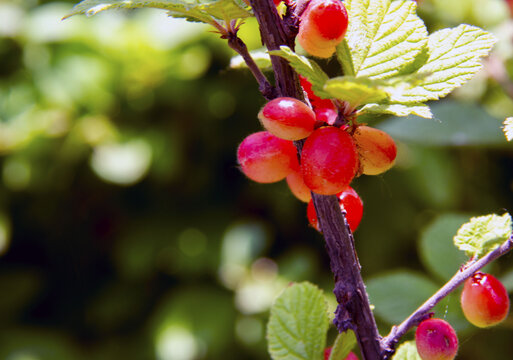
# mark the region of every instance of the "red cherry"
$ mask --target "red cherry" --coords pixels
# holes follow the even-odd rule
[[[326,348],[324,352],[324,360],[329,360],[329,356],[331,355],[332,350],[331,346],[330,348]],[[359,360],[357,356],[352,352],[350,352],[344,360]]]
[[[495,325],[504,320],[507,316],[509,311],[510,303],[509,297],[507,291],[502,283],[498,279],[491,275],[480,272],[476,272],[472,277],[466,280],[460,299],[463,312],[468,321],[478,327],[486,327]]]
[[[338,117],[338,115],[337,111],[329,108],[318,108],[314,110],[316,116],[316,120],[318,124],[323,124],[334,125]]]
[[[345,131],[335,127],[321,127],[313,132],[306,140],[303,147],[301,159],[301,171],[305,184],[313,191],[319,194],[328,195],[336,194],[346,188],[352,180],[356,173],[358,166],[358,159],[355,145],[350,135]]]
[[[351,231],[355,231],[360,223],[363,213],[363,203],[361,199],[353,188],[349,187],[337,195],[339,199],[340,209],[346,211],[346,219],[350,227]],[[316,229],[316,230],[320,231],[320,227],[314,205],[312,199],[307,206],[307,215],[310,225]]]
[[[358,126],[353,135],[353,137],[358,153],[360,164],[360,172],[369,175],[378,175],[390,169],[394,164],[397,153],[397,148],[393,139],[384,131],[374,128],[366,126]]]
[[[324,351],[324,360],[328,360],[332,350],[331,346],[330,348],[326,348]]]
[[[300,75],[300,84],[307,94],[309,100],[314,110],[319,109],[331,109],[335,111],[336,109],[335,105],[333,104],[332,100],[328,99],[323,99],[316,95],[315,94],[312,89],[312,84],[308,80],[308,79]]]
[[[299,140],[307,137],[313,132],[316,119],[315,113],[304,103],[294,98],[286,97],[279,97],[268,102],[259,112],[258,117],[266,129],[274,135],[285,140]]]
[[[291,191],[295,197],[304,202],[308,203],[311,199],[311,192],[309,188],[305,184],[301,173],[299,169],[292,172],[286,177],[286,181]]]
[[[241,169],[245,175],[256,182],[265,183],[272,183],[283,179],[295,169],[299,168],[297,157],[297,152],[295,147],[292,142],[278,138],[266,131],[262,131],[250,135],[243,140],[238,149],[237,156]]]
[[[348,25],[348,15],[344,4],[339,0],[312,0],[309,4],[304,12],[301,16],[299,30],[297,38],[301,46],[310,54],[318,57],[327,58],[333,54],[337,45],[341,42],[346,32]]]
[[[444,320],[432,318],[422,321],[417,328],[415,335],[416,346],[418,353],[423,360],[452,360],[456,355],[458,348],[458,339],[456,333],[450,324]]]

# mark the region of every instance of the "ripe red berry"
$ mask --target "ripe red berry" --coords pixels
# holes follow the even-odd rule
[[[366,126],[358,126],[353,135],[353,138],[358,152],[360,163],[360,172],[369,175],[375,175],[380,174],[390,169],[394,164],[397,153],[397,148],[393,139],[384,131],[374,128]]]
[[[309,202],[311,199],[311,192],[309,188],[305,184],[301,173],[298,168],[292,172],[286,177],[286,181],[290,189],[294,196],[295,196],[300,200],[304,202]]]
[[[331,346],[330,348],[326,348],[324,351],[324,360],[329,360],[329,357],[331,353],[332,349]]]
[[[311,55],[323,58],[329,58],[334,52],[336,47],[342,40],[347,30],[348,24],[348,15],[344,4],[339,0],[312,0],[309,4],[304,12],[301,16],[299,30],[297,38],[301,46]]]
[[[332,350],[331,346],[330,348],[326,348],[324,352],[324,360],[329,360],[329,356],[331,355]],[[346,357],[344,360],[358,360],[358,357],[352,352],[350,352]],[[337,360],[341,360],[343,359],[335,359]]]
[[[321,127],[313,132],[306,140],[303,147],[301,159],[301,171],[305,184],[313,191],[319,194],[328,195],[336,194],[346,188],[352,180],[356,173],[358,166],[358,159],[355,145],[350,135],[345,131],[335,127]]]
[[[470,278],[466,280],[460,299],[463,312],[468,321],[478,327],[486,327],[496,325],[505,319],[509,312],[510,302],[507,291],[502,283],[492,275],[478,272]]]
[[[316,116],[316,120],[318,124],[329,125],[334,125],[337,119],[338,115],[337,111],[333,109],[329,108],[316,108],[314,111]]]
[[[316,119],[315,113],[304,103],[296,99],[288,97],[279,97],[268,102],[259,112],[258,117],[265,129],[277,137],[288,140],[299,140],[307,137],[313,132]]]
[[[360,223],[363,213],[363,203],[361,199],[353,188],[347,187],[346,189],[337,195],[341,210],[346,210],[346,219],[350,227],[351,231],[355,231]],[[310,201],[307,207],[307,215],[310,225],[319,231],[320,231],[320,227],[318,221],[318,219],[313,202],[314,201]]]
[[[419,325],[416,331],[415,336],[416,345],[418,353],[423,360],[452,360],[456,355],[458,348],[458,339],[456,333],[450,324],[444,320],[432,318],[422,321]]]
[[[265,183],[272,183],[283,179],[294,170],[298,168],[297,152],[295,147],[292,142],[278,138],[266,131],[262,131],[250,135],[243,140],[238,149],[237,156],[241,169],[245,175],[256,182]]]
[[[336,110],[336,108],[331,99],[323,99],[316,95],[315,94],[312,89],[312,84],[308,80],[308,79],[300,75],[300,83],[302,87],[306,93],[311,104],[314,110],[319,109],[331,109]]]

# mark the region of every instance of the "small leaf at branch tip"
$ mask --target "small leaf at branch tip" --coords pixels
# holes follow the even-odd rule
[[[505,119],[503,123],[503,130],[507,141],[509,141],[513,140],[513,117],[509,117]]]
[[[312,84],[312,88],[315,94],[323,98],[328,98],[331,96],[326,92],[324,90],[324,86],[329,77],[316,62],[304,56],[298,55],[287,46],[280,46],[279,50],[267,51],[271,55],[278,56],[283,58],[289,62],[296,72],[308,79],[308,81]]]
[[[479,258],[491,251],[495,249],[511,237],[512,231],[512,218],[508,212],[501,216],[494,214],[471,218],[469,222],[461,226],[454,238],[454,243],[460,250],[465,251],[469,257]]]

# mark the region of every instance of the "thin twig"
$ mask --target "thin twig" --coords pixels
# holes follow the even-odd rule
[[[494,260],[507,253],[513,249],[513,235],[499,247],[478,260],[471,260],[463,267],[441,288],[405,320],[399,325],[393,327],[389,335],[382,339],[381,346],[387,357],[393,354],[395,346],[401,337],[411,328],[427,317],[432,309],[437,304],[476,272]]]
[[[270,100],[277,97],[276,90],[270,83],[266,77],[256,63],[250,54],[245,43],[238,37],[236,31],[230,31],[227,36],[228,40],[228,45],[236,52],[242,57],[249,69],[252,73],[259,85],[259,90],[266,99]]]

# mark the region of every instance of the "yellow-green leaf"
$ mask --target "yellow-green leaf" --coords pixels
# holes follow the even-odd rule
[[[368,104],[362,107],[362,109],[358,112],[361,114],[388,114],[403,117],[410,115],[416,115],[423,118],[431,119],[433,116],[429,107],[424,104],[418,103],[416,104]]]
[[[391,97],[391,102],[408,103],[422,102],[430,100],[437,100],[447,95],[453,90],[470,80],[476,72],[482,68],[481,58],[488,54],[496,41],[493,35],[479,28],[465,24],[463,24],[455,28],[440,30],[430,35],[428,43],[429,53],[426,63],[418,69],[419,73],[430,74],[418,83],[414,84],[409,88],[398,89]]]
[[[377,103],[386,100],[389,96],[380,83],[366,78],[358,78],[351,76],[344,76],[331,79],[327,81],[324,87],[324,91],[332,97],[345,101],[353,108],[370,103]]]
[[[412,65],[423,51],[427,45],[428,34],[424,23],[416,14],[416,2],[409,0],[346,0],[345,2],[350,21],[344,41],[337,48],[337,56],[342,66],[345,75],[364,76],[373,79],[383,79],[409,72]]]
[[[466,252],[468,256],[478,258],[492,251],[509,238],[512,234],[512,220],[510,214],[506,213],[501,216],[494,214],[471,218],[469,222],[461,226],[454,238],[454,244],[461,250]]]
[[[184,18],[190,21],[198,21],[207,23],[211,23],[213,19],[229,21],[235,19],[251,17],[252,15],[245,4],[242,0],[84,0],[73,7],[71,13],[65,18],[79,14],[83,14],[91,16],[105,10],[119,8],[126,8],[130,9],[137,8],[154,8],[167,10],[170,16]]]
[[[414,341],[408,341],[400,345],[393,357],[392,360],[422,360],[420,356],[417,351],[416,345]]]
[[[312,89],[316,95],[325,98],[330,96],[326,93],[323,88],[328,78],[328,76],[316,62],[304,56],[299,55],[294,52],[287,46],[281,46],[279,50],[268,51],[270,55],[279,56],[287,60],[297,73],[307,78],[312,85]]]

